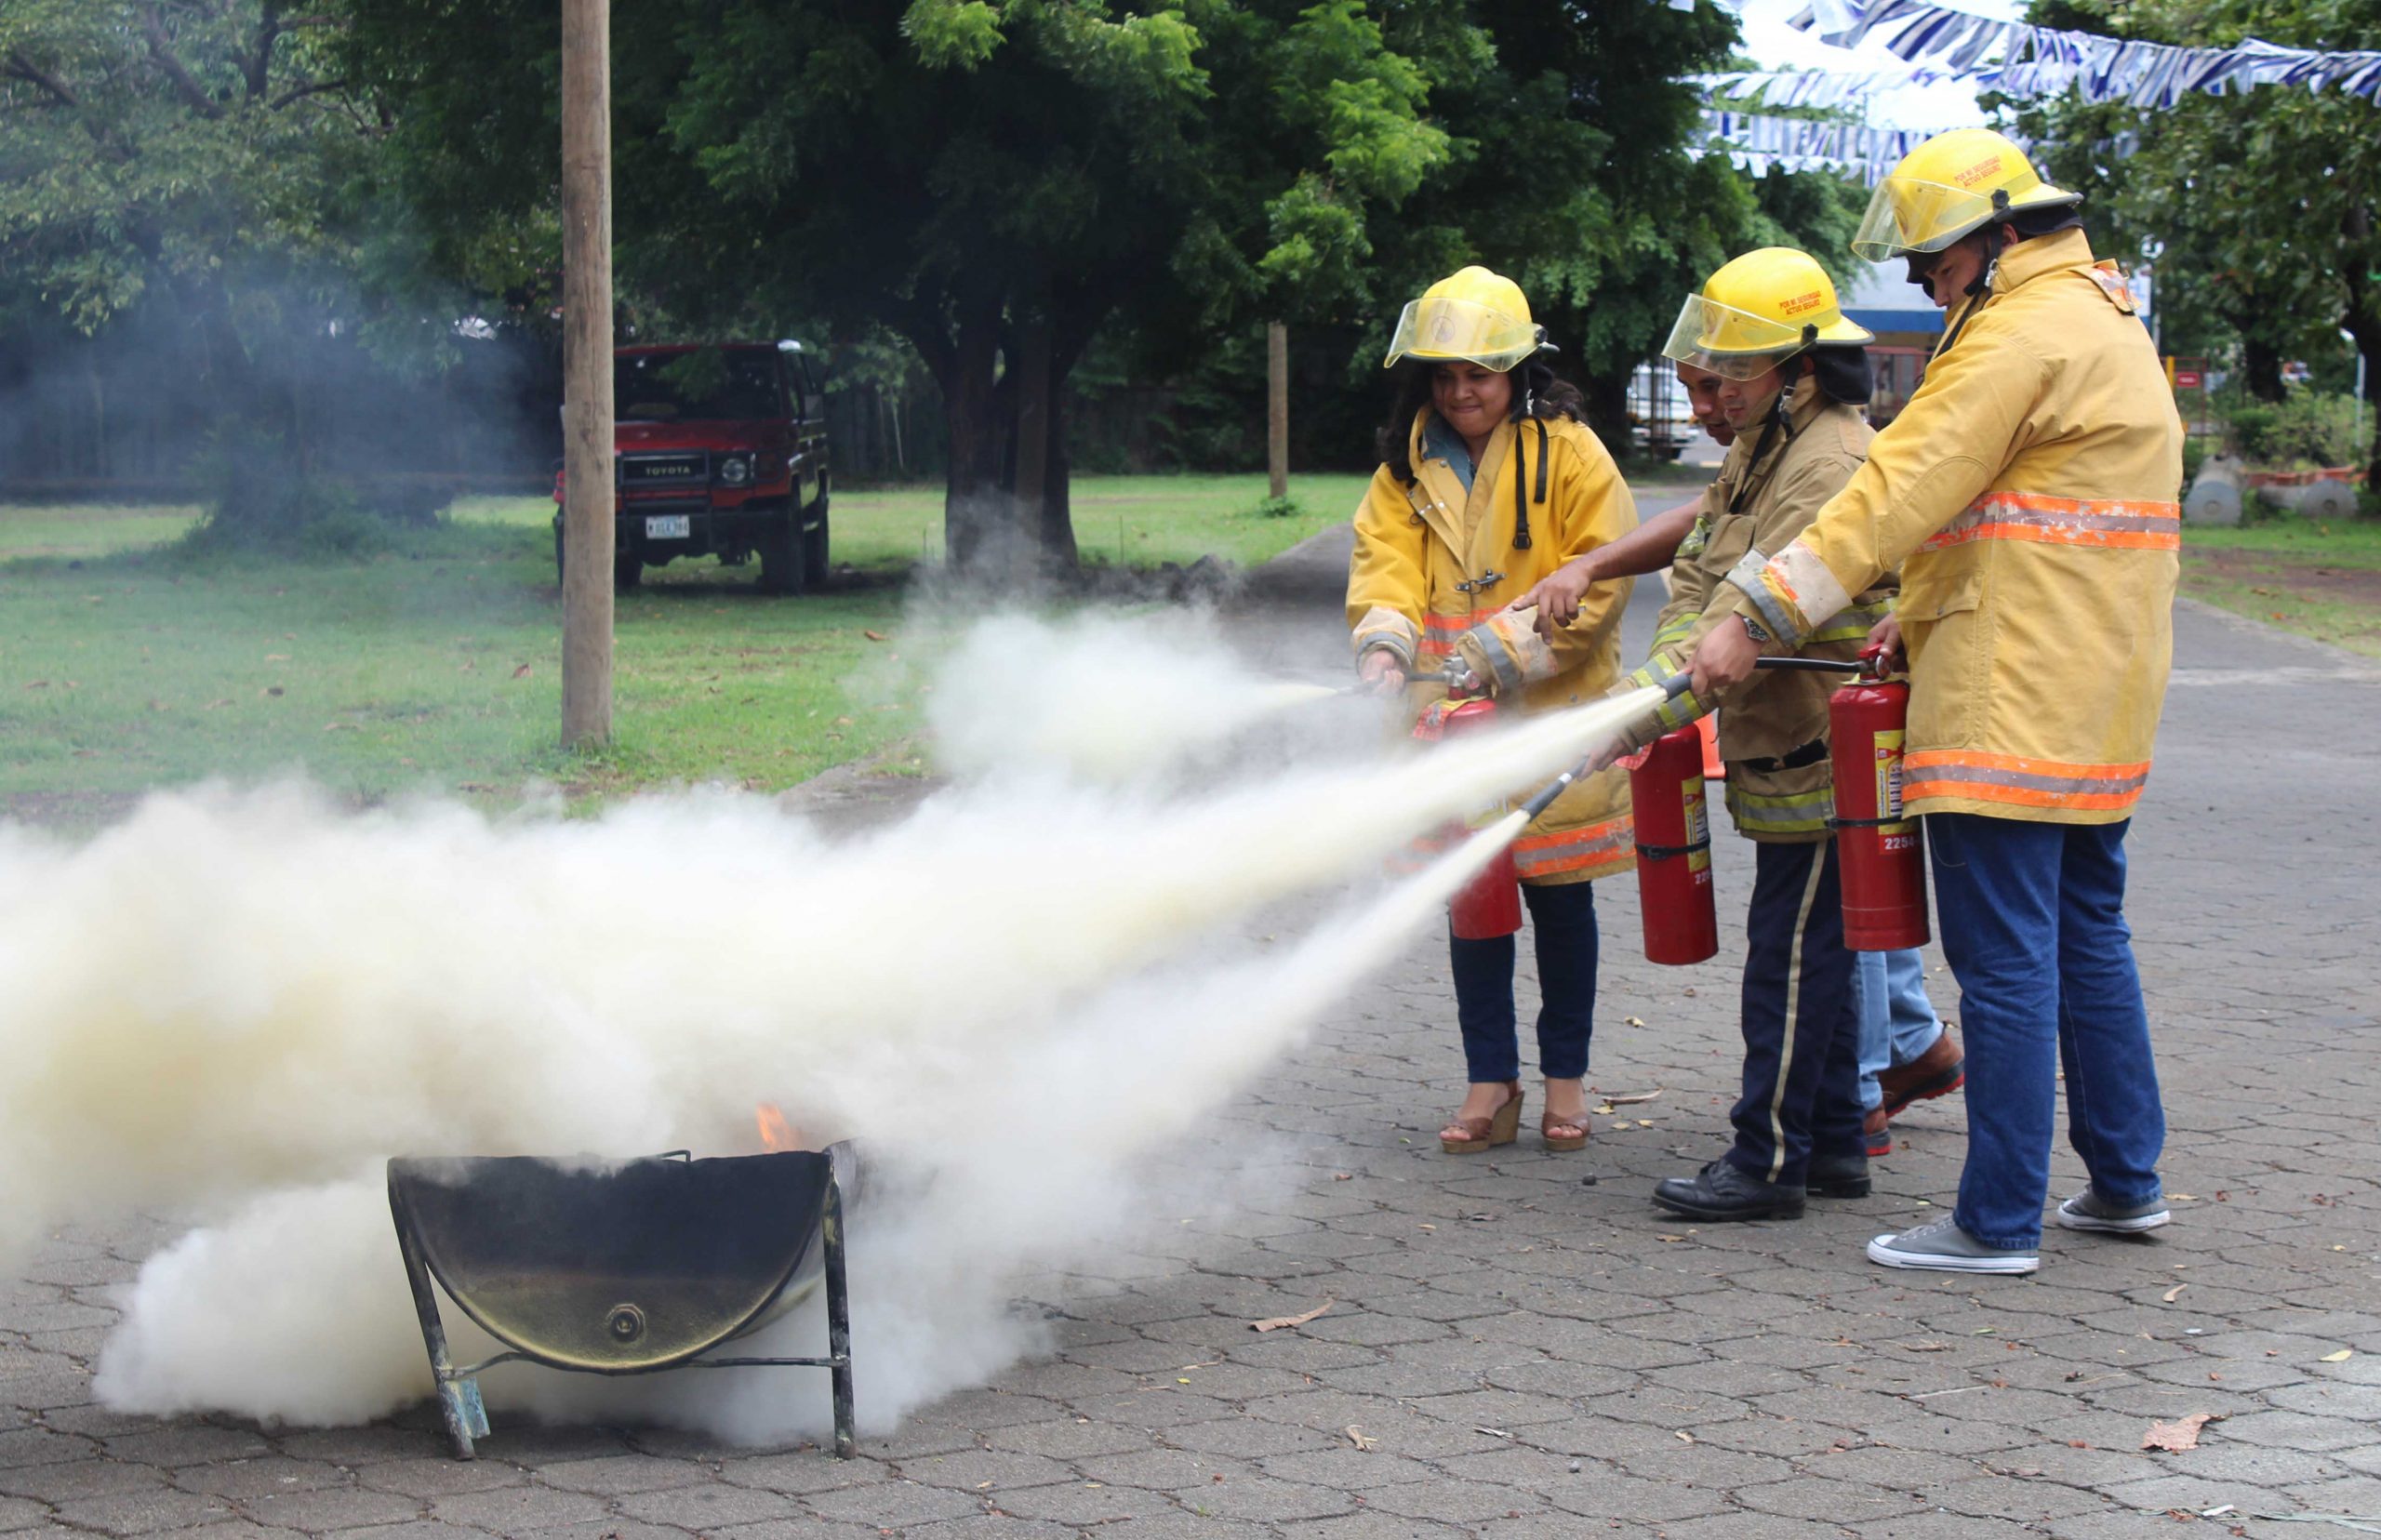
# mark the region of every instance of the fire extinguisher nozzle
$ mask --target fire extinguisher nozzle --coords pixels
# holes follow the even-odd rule
[[[1533,821],[1544,813],[1562,793],[1590,768],[1590,760],[1583,760],[1579,764],[1565,772],[1532,796],[1521,806],[1528,820]]]
[[[1661,687],[1666,700],[1674,700],[1689,692],[1692,686],[1692,672],[1687,670],[1682,670],[1666,681]]]

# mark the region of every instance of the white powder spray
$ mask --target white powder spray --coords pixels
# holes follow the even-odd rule
[[[918,1401],[983,1376],[1032,1342],[1004,1313],[1008,1278],[1096,1255],[1139,1201],[1135,1163],[1230,1098],[1365,973],[1403,945],[1481,857],[1485,840],[1270,950],[1230,941],[1229,927],[1259,906],[1363,876],[1417,832],[1551,775],[1644,705],[1639,699],[1567,713],[1371,768],[1290,774],[1189,799],[1019,779],[945,794],[896,830],[837,843],[758,799],[714,793],[638,802],[592,822],[491,821],[450,805],[343,816],[299,788],[162,796],[88,844],[0,838],[0,1255],[60,1219],[165,1204],[222,1220],[151,1260],[103,1362],[100,1390],[116,1406],[164,1411],[210,1407],[301,1422],[357,1420],[425,1393],[428,1382],[372,1165],[389,1153],[749,1150],[753,1102],[774,1100],[805,1131],[862,1138],[892,1176],[887,1202],[855,1226],[855,1322],[864,1422],[881,1428]],[[794,1370],[612,1383],[507,1369],[489,1379],[494,1401],[662,1415],[754,1440],[815,1427],[824,1387]]]
[[[1003,617],[973,627],[939,672],[928,712],[941,763],[968,775],[1029,766],[1058,769],[1087,779],[1124,780],[1167,765],[1283,711],[1328,700],[1338,692],[1330,687],[1264,677],[1241,664],[1219,645],[1213,618],[1204,613],[1170,610],[1159,617],[1126,618],[1096,612],[1055,625],[1021,616]]]

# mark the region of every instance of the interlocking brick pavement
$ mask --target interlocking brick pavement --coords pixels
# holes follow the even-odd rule
[[[1956,1186],[1963,1113],[1956,1096],[1910,1109],[1869,1200],[1819,1203],[1797,1224],[1693,1226],[1650,1208],[1650,1185],[1720,1150],[1736,1053],[1731,969],[1659,970],[1638,955],[1632,883],[1603,885],[1604,971],[1590,1081],[1606,1094],[1662,1088],[1659,1099],[1602,1114],[1586,1152],[1550,1156],[1533,1138],[1484,1157],[1446,1158],[1432,1136],[1462,1078],[1440,941],[1419,941],[1204,1132],[1217,1161],[1257,1168],[1243,1207],[1127,1239],[1098,1274],[1028,1281],[1021,1292],[1050,1319],[1053,1351],[929,1407],[844,1465],[812,1449],[750,1452],[656,1429],[499,1427],[475,1465],[449,1462],[426,1411],[361,1429],[265,1429],[234,1418],[127,1418],[94,1405],[88,1377],[120,1284],[170,1231],[140,1222],[62,1234],[0,1291],[0,1534],[372,1540],[996,1540],[1113,1533],[1137,1540],[1524,1540],[1559,1536],[2116,1540],[2188,1533],[2298,1535],[2264,1513],[2381,1513],[2380,964],[2370,938],[2381,848],[2381,668],[2203,609],[2186,606],[2156,778],[2133,838],[2133,905],[2173,1127],[2164,1168],[2176,1223],[2137,1240],[2048,1232],[2038,1277],[1986,1280],[1882,1271],[1861,1258],[1867,1237],[1935,1214]],[[1240,604],[1244,631],[1282,668],[1318,674],[1337,665],[1342,548],[1323,539],[1254,578]],[[2220,1414],[2193,1453],[2142,1452],[2148,1424],[2201,1411]],[[1749,887],[1748,852],[1718,845],[1723,925]],[[1245,1323],[1331,1301],[1307,1327],[1257,1335]],[[1629,635],[1641,649],[1652,604],[1641,593]],[[1956,1019],[1956,990],[1938,975],[1936,1003]],[[2081,1180],[2062,1148],[2058,1188]]]

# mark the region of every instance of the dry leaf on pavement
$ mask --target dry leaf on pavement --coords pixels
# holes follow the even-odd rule
[[[2173,1422],[2155,1422],[2142,1440],[2143,1450],[2160,1450],[2175,1453],[2186,1452],[2198,1447],[2200,1431],[2207,1424],[2217,1419],[2214,1414],[2196,1413]]]
[[[1249,1322],[1251,1329],[1260,1333],[1268,1333],[1278,1329],[1300,1326],[1311,1321],[1325,1313],[1335,1301],[1327,1296],[1323,1304],[1307,1312],[1294,1316],[1272,1318]]]
[[[1379,1440],[1375,1437],[1363,1434],[1359,1427],[1351,1425],[1343,1430],[1353,1446],[1361,1452],[1368,1451],[1377,1446]]]

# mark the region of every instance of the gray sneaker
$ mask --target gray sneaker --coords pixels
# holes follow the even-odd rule
[[[1867,1255],[1871,1261],[1893,1268],[1995,1274],[2029,1274],[2038,1270],[2041,1262],[2037,1253],[1988,1247],[1962,1230],[1951,1215],[1948,1215],[1896,1235],[1879,1235],[1868,1244]]]
[[[2132,1206],[2121,1206],[2105,1201],[2087,1186],[2082,1191],[2061,1202],[2056,1212],[2056,1222],[2064,1228],[2079,1230],[2122,1234],[2138,1233],[2167,1225],[2171,1216],[2162,1197]]]

